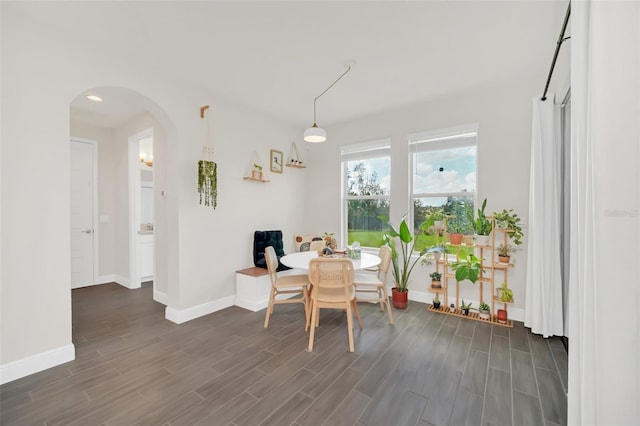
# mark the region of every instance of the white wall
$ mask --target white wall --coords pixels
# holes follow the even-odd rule
[[[309,221],[318,225],[320,229],[340,230],[340,145],[391,137],[392,143],[391,176],[391,220],[396,224],[409,209],[408,192],[408,177],[409,169],[407,135],[416,132],[451,127],[474,122],[479,123],[478,158],[478,200],[488,199],[487,212],[512,208],[521,216],[526,217],[528,209],[531,98],[540,91],[546,77],[543,70],[513,81],[500,81],[489,87],[432,100],[406,108],[388,112],[327,129],[328,139],[325,144],[310,147],[311,154],[305,157],[310,167],[308,191],[313,194],[316,202],[305,211]],[[514,291],[515,305],[513,310],[519,317],[524,307],[524,286],[526,266],[526,226],[525,239],[520,251],[516,255],[517,265],[509,275],[509,285]],[[426,293],[428,268],[416,267],[410,287],[410,298],[430,300],[432,295]],[[462,296],[467,300],[478,301],[478,288],[463,284]],[[315,205],[323,205],[323,209],[316,209]]]
[[[168,191],[165,200],[166,224],[157,228],[158,236],[165,235],[166,269],[163,273],[169,297],[169,308],[178,313],[197,307],[211,308],[218,301],[226,301],[234,292],[234,270],[250,266],[253,230],[283,229],[288,249],[292,247],[292,237],[307,221],[302,209],[307,171],[286,168],[283,175],[272,174],[270,184],[243,181],[242,175],[253,150],[257,150],[266,163],[271,148],[287,152],[291,142],[300,137],[299,130],[283,126],[260,114],[234,104],[215,94],[194,90],[189,84],[173,81],[158,73],[150,74],[79,41],[61,37],[10,12],[2,10],[2,135],[1,182],[2,186],[1,297],[1,367],[71,345],[71,308],[69,238],[69,173],[70,103],[76,96],[94,87],[107,86],[130,88],[139,93],[141,102],[166,133],[167,147],[165,166],[166,182],[157,182],[157,188]],[[203,141],[204,123],[199,116],[199,107],[210,103],[216,161],[219,165],[217,210],[198,205],[197,182],[197,165]],[[260,139],[252,133],[253,128],[261,128]],[[123,264],[116,260],[116,271],[121,272]],[[114,179],[119,180],[120,171],[116,166]],[[160,154],[154,155],[154,160],[161,164]]]

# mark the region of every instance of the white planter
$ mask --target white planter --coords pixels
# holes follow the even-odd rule
[[[490,235],[477,235],[476,233],[475,238],[475,244],[479,246],[488,246],[490,243]]]
[[[490,318],[490,311],[485,311],[479,310],[479,317],[483,319],[489,320]]]

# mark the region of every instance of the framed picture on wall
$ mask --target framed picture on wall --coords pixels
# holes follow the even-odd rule
[[[271,172],[278,173],[282,173],[283,171],[283,154],[281,151],[273,150],[273,148],[270,152],[270,168]]]

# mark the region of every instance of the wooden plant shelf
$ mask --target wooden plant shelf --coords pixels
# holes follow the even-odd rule
[[[297,168],[301,169],[306,167],[299,153],[295,142],[292,143],[289,153],[288,159],[285,166],[290,167]]]
[[[243,177],[244,181],[245,180],[260,182],[265,183],[270,182],[270,180],[260,179],[258,179],[247,176],[248,177]]]
[[[288,167],[301,168],[306,168],[306,166],[305,165],[295,164],[288,163],[288,164],[284,165]]]
[[[464,315],[464,313],[460,308],[456,308],[454,312],[451,312],[448,306],[442,306],[438,309],[434,309],[433,305],[428,305],[427,310],[448,315],[469,319],[485,323],[506,327],[513,328],[513,320],[508,319],[506,324],[503,324],[497,321],[497,318],[487,319],[480,318],[478,312],[469,312],[469,315]]]

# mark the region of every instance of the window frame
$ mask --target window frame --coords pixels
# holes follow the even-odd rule
[[[348,226],[348,202],[354,200],[386,200],[391,208],[391,194],[392,188],[391,181],[392,177],[391,170],[391,138],[384,138],[355,144],[345,145],[340,148],[341,157],[340,158],[342,171],[341,188],[341,246],[346,247],[348,244],[348,235],[349,231]],[[354,161],[375,159],[380,158],[388,158],[389,162],[389,193],[385,195],[371,195],[360,196],[348,195],[348,163]],[[363,250],[372,249],[378,249],[378,247],[361,246]]]
[[[429,198],[462,197],[469,198],[473,201],[473,205],[477,206],[478,188],[477,176],[479,175],[478,151],[479,141],[479,123],[470,123],[458,126],[415,133],[408,135],[408,157],[409,165],[408,170],[409,178],[408,217],[409,223],[414,224],[414,215],[415,217],[414,204],[416,199]],[[414,192],[415,160],[414,154],[426,152],[466,147],[472,146],[476,147],[475,163],[476,183],[475,191],[471,192],[467,191],[449,192]]]

